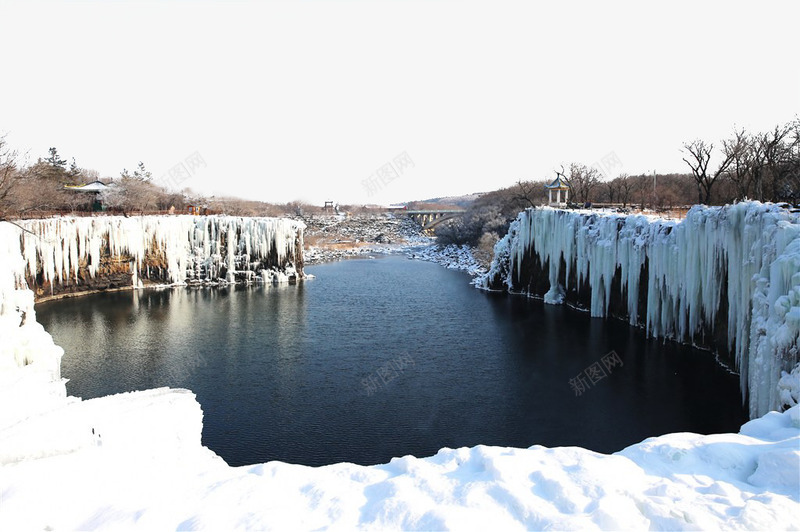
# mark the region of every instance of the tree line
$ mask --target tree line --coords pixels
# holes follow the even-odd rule
[[[284,204],[275,204],[232,197],[211,197],[200,195],[187,188],[180,191],[174,191],[156,181],[143,162],[139,162],[132,172],[124,168],[116,178],[101,178],[99,172],[79,166],[74,158],[69,161],[60,155],[56,147],[50,147],[47,157],[39,157],[34,164],[24,164],[20,153],[9,146],[4,135],[0,137],[0,219],[31,217],[56,213],[78,213],[95,211],[101,203],[103,210],[118,214],[162,213],[166,212],[185,213],[189,205],[199,206],[202,213],[221,213],[238,216],[275,216],[292,215],[315,210],[312,206],[295,202]],[[111,186],[98,195],[72,190],[67,187],[85,184],[98,181]]]
[[[729,137],[715,143],[697,139],[683,143],[680,154],[687,167],[686,173],[648,174],[630,175],[622,173],[610,179],[597,167],[575,162],[562,166],[543,180],[519,180],[515,185],[484,194],[469,206],[463,216],[437,228],[437,240],[442,244],[467,244],[489,252],[494,242],[505,234],[510,223],[521,209],[548,204],[548,194],[545,186],[559,177],[568,184],[572,206],[582,206],[588,204],[611,204],[624,210],[634,207],[642,209],[665,210],[697,203],[713,205],[720,205],[748,199],[797,204],[800,200],[800,119],[795,119],[765,132],[750,133],[743,129],[735,129]]]
[[[696,187],[698,204],[726,203],[732,200],[754,199],[764,201],[797,203],[800,199],[800,118],[765,132],[751,133],[743,129],[735,129],[731,136],[721,141],[717,146],[702,139],[697,139],[683,144],[683,160],[689,167]]]
[[[67,159],[61,156],[55,147],[49,148],[47,157],[40,157],[32,164],[26,165],[22,163],[20,154],[9,146],[4,135],[0,139],[0,217],[4,218],[34,215],[39,213],[91,211],[96,208],[96,194],[84,193],[67,188],[97,181],[107,184],[113,182],[115,186],[101,193],[102,202],[105,208],[119,212],[148,212],[166,210],[174,206],[180,208],[185,206],[185,194],[173,192],[152,182],[151,174],[140,161],[133,173],[124,168],[118,179],[102,178],[96,170],[80,167],[74,158],[68,163]]]
[[[611,178],[596,167],[574,162],[555,170],[553,175],[540,180],[519,180],[515,185],[485,194],[471,205],[464,217],[439,230],[442,241],[476,244],[485,233],[502,234],[518,211],[524,208],[548,203],[546,184],[560,176],[569,186],[571,200],[577,205],[597,203],[664,209],[697,203],[723,204],[746,199],[796,203],[800,201],[800,119],[796,119],[764,132],[751,132],[735,128],[731,135],[717,142],[700,139],[685,142],[680,150],[688,171],[683,173],[627,175],[623,173]],[[94,195],[69,190],[65,185],[78,185],[97,180],[115,184],[99,196],[105,209],[123,213],[148,213],[169,211],[184,212],[189,204],[202,204],[207,211],[246,216],[272,216],[314,209],[300,204],[277,205],[236,198],[210,198],[199,196],[187,188],[177,193],[154,181],[149,171],[141,161],[131,173],[124,168],[117,179],[101,178],[97,171],[79,166],[73,157],[70,162],[53,147],[33,164],[23,164],[19,153],[9,146],[4,136],[0,136],[0,217],[35,215],[39,213],[89,211],[96,207]]]
[[[749,199],[762,201],[800,203],[800,118],[764,132],[751,133],[742,128],[734,130],[730,136],[716,143],[700,139],[685,142],[681,149],[682,159],[688,168],[686,173],[622,175],[607,180],[599,168],[578,163],[572,163],[555,171],[551,178],[539,181],[518,181],[513,190],[528,207],[547,203],[546,183],[560,177],[569,184],[571,199],[578,205],[589,202],[620,204],[624,207],[634,203],[656,209],[697,203],[719,205]]]

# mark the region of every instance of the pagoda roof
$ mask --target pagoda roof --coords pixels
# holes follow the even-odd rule
[[[99,192],[105,190],[109,186],[99,181],[95,181],[90,183],[78,186],[73,186],[67,185],[64,187],[73,190],[89,192]]]
[[[564,180],[560,175],[556,179],[549,184],[545,185],[545,188],[550,189],[560,189],[564,190],[569,189],[569,185],[566,180]]]

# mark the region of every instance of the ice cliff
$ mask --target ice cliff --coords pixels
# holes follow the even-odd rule
[[[287,219],[214,216],[154,216],[132,217],[106,216],[81,218],[67,217],[17,222],[19,227],[7,230],[18,233],[3,238],[11,238],[13,251],[22,255],[26,265],[24,276],[31,288],[37,290],[37,295],[47,295],[62,291],[120,286],[139,286],[145,281],[168,284],[229,282],[258,280],[283,281],[302,276],[303,223]],[[96,286],[99,278],[105,279],[105,285]]]
[[[769,411],[796,404],[797,396],[800,324],[800,216],[776,205],[748,202],[722,207],[693,207],[681,222],[643,216],[538,208],[521,212],[506,235],[495,247],[495,256],[489,273],[478,282],[479,287],[542,296],[547,303],[562,303],[565,299],[587,307],[595,318],[615,314],[645,328],[649,335],[705,345],[732,353],[740,375],[743,394],[749,396],[750,417],[758,417]]]

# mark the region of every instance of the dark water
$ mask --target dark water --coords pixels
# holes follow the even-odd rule
[[[203,442],[233,466],[275,460],[314,465],[346,461],[363,464],[386,463],[392,456],[435,454],[439,448],[482,444],[527,447],[533,445],[575,445],[610,453],[650,436],[679,431],[706,433],[736,431],[745,420],[736,378],[718,366],[710,354],[677,345],[644,339],[643,333],[617,321],[594,319],[581,312],[520,297],[483,293],[468,286],[469,277],[432,264],[390,257],[373,260],[354,260],[307,268],[318,278],[296,286],[219,289],[183,289],[103,294],[37,305],[38,319],[66,351],[62,371],[70,394],[86,398],[161,386],[185,387],[195,391],[204,411]],[[613,349],[622,360],[594,384],[584,377],[585,388],[578,396],[569,381],[603,359]]]

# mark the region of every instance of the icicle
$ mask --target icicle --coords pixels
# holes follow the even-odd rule
[[[523,260],[535,254],[547,271],[551,289],[545,294],[545,302],[556,303],[562,301],[563,287],[559,286],[563,257],[567,289],[573,273],[578,282],[588,282],[591,291],[590,308],[592,316],[606,316],[612,295],[612,283],[616,273],[620,275],[619,298],[627,291],[625,300],[630,324],[642,323],[649,335],[688,341],[698,334],[715,326],[723,292],[727,294],[727,340],[740,372],[742,391],[750,396],[751,417],[757,417],[778,406],[777,384],[782,371],[790,371],[800,358],[800,217],[774,205],[747,202],[721,208],[693,207],[681,223],[644,217],[556,210],[546,207],[526,210],[511,224],[508,235],[495,246],[495,258],[486,279],[478,283],[487,288],[500,274],[509,291],[516,291],[527,286],[528,280],[521,277]],[[644,281],[647,294],[646,308],[639,308],[639,291]],[[639,279],[645,262],[648,266],[648,279]]]
[[[20,237],[20,251],[29,276],[34,278],[40,270],[43,280],[53,285],[77,281],[81,263],[88,262],[88,274],[96,277],[102,256],[129,257],[132,286],[140,286],[143,278],[148,278],[150,270],[147,259],[151,254],[162,256],[167,265],[166,276],[170,283],[181,284],[191,279],[201,282],[217,282],[222,266],[227,269],[227,282],[234,282],[237,269],[259,273],[262,269],[275,268],[279,270],[291,262],[296,262],[294,243],[296,238],[302,239],[303,224],[290,220],[267,218],[173,216],[131,217],[64,218],[26,221],[21,223],[29,232]],[[270,263],[270,254],[274,251],[277,258],[277,264]]]

